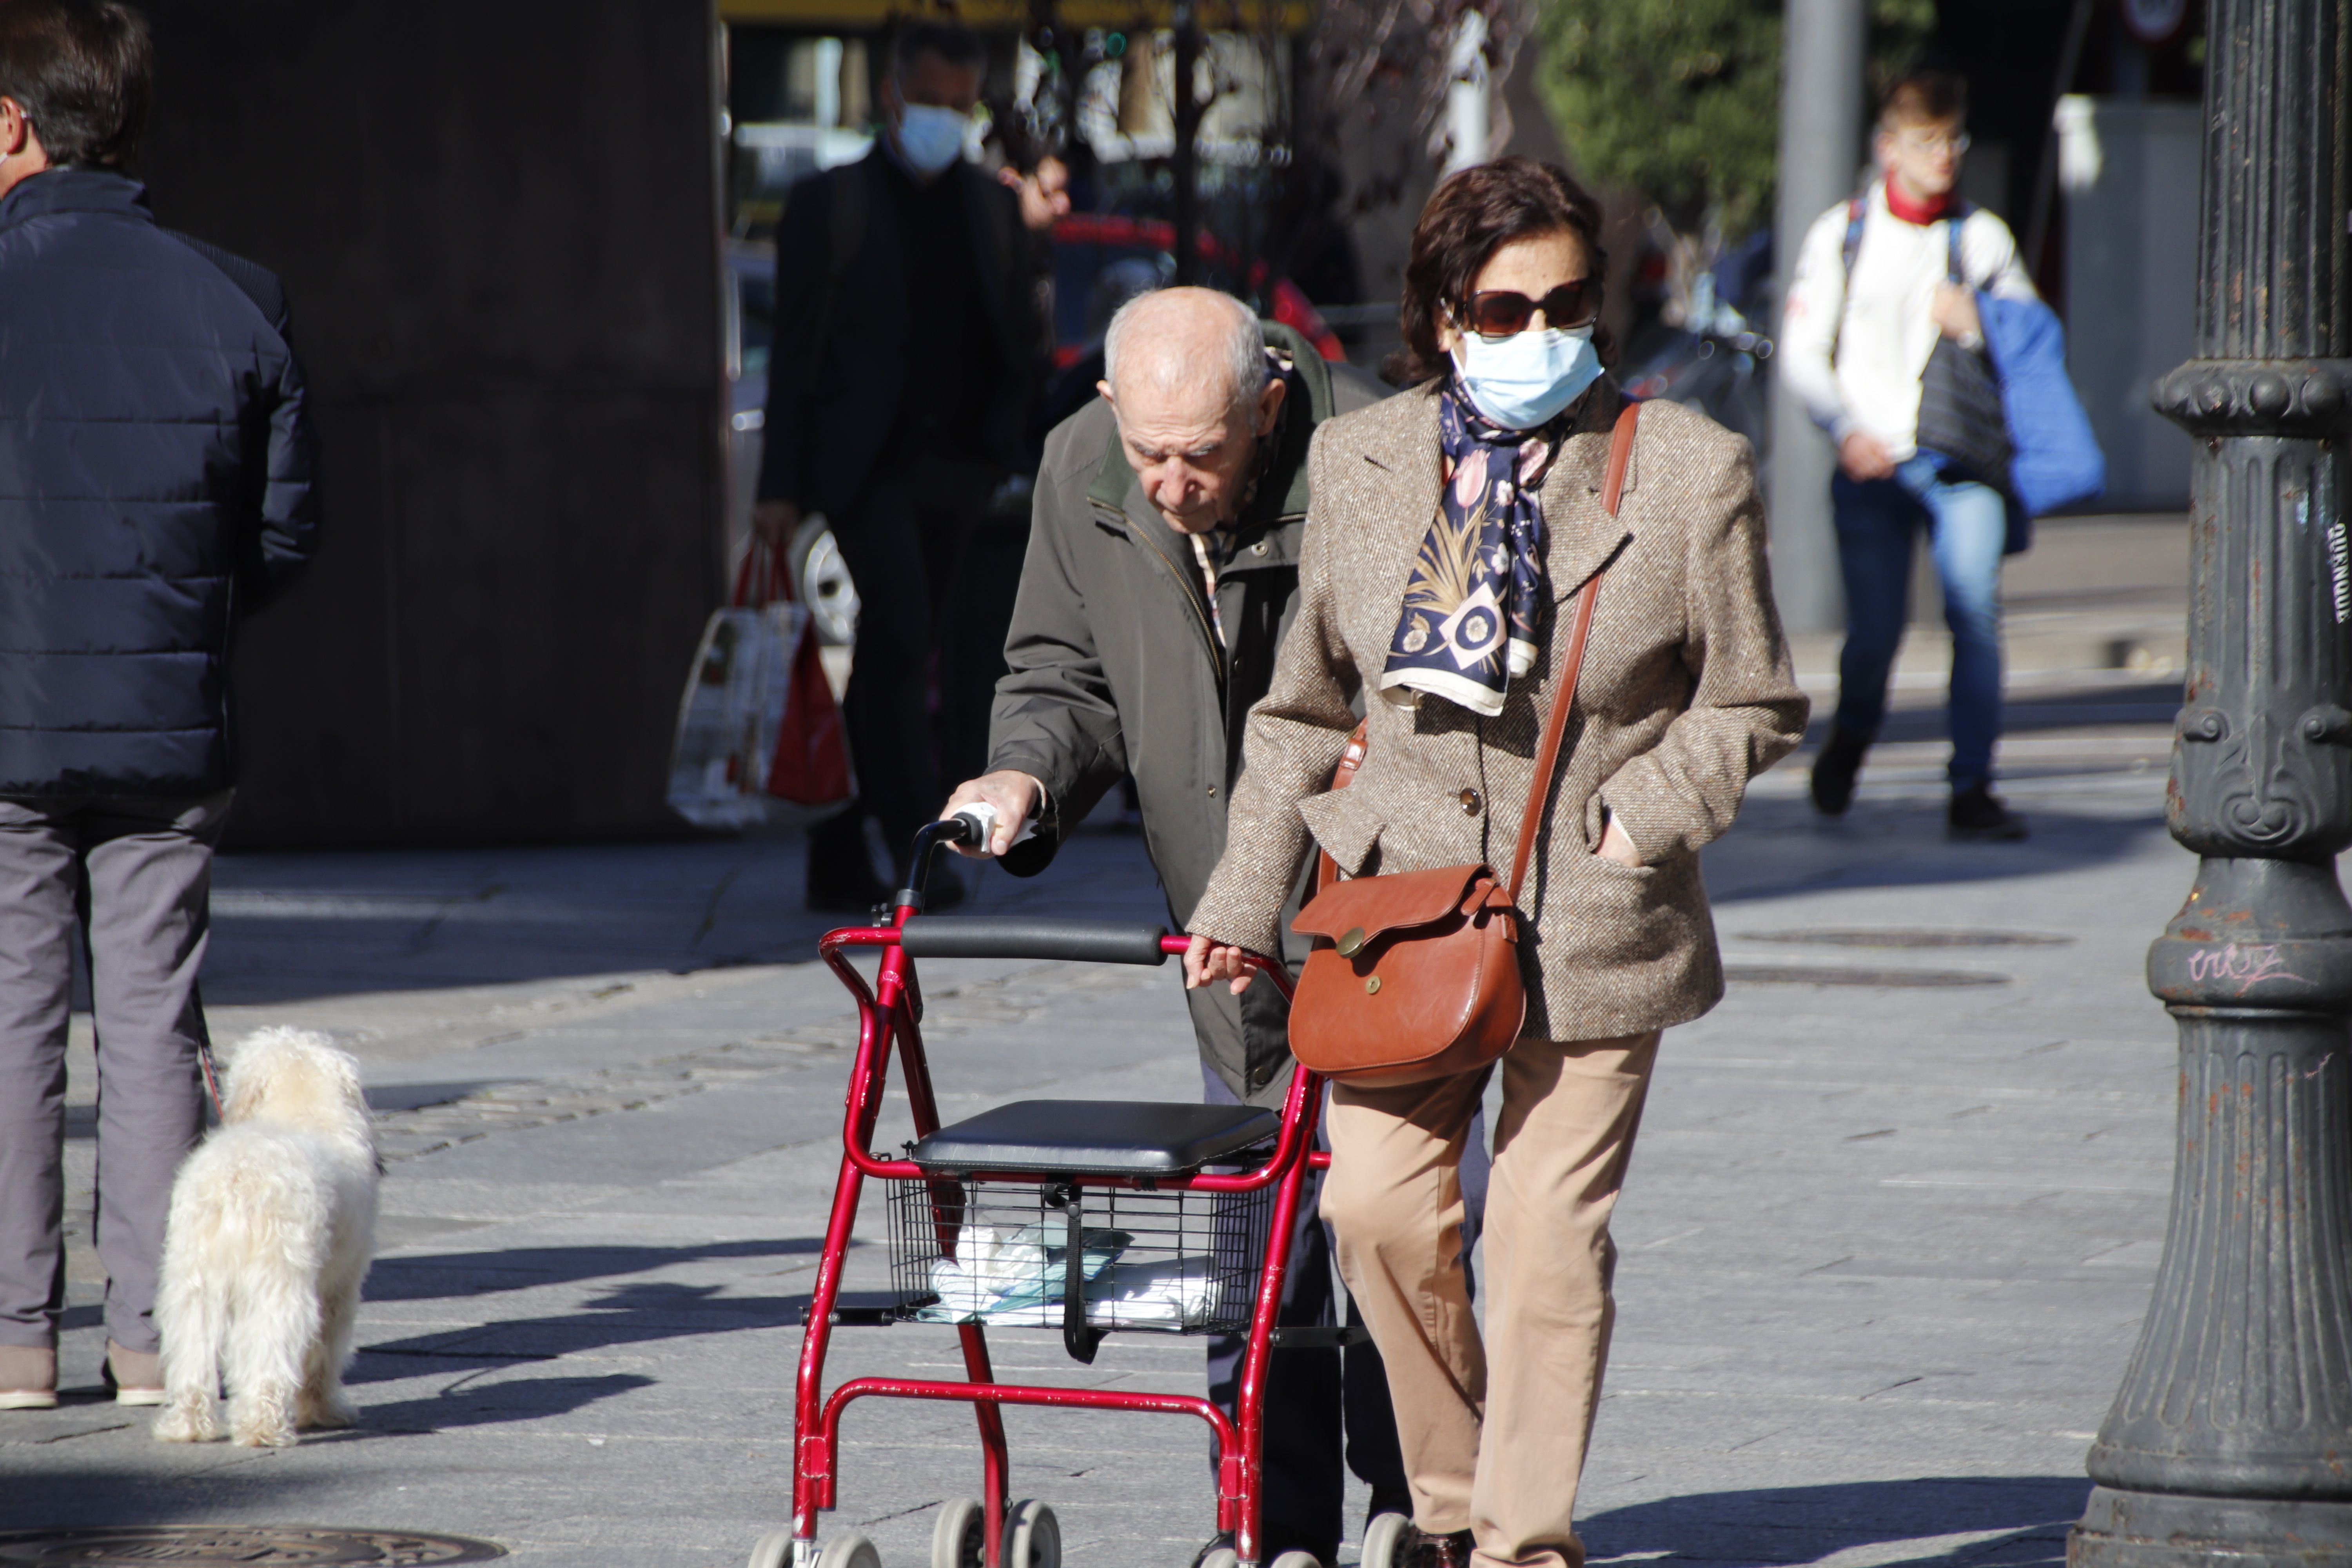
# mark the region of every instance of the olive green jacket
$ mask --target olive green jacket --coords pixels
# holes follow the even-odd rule
[[[1036,837],[1003,858],[1013,875],[1035,875],[1051,861],[1063,838],[1127,773],[1137,781],[1144,837],[1175,927],[1184,926],[1223,849],[1247,711],[1269,686],[1278,647],[1296,614],[1299,544],[1307,508],[1307,449],[1317,427],[1335,414],[1366,406],[1388,390],[1367,375],[1323,362],[1295,331],[1268,322],[1267,342],[1292,359],[1291,385],[1271,456],[1240,521],[1232,559],[1219,574],[1216,613],[1224,632],[1220,641],[1191,540],[1166,526],[1146,500],[1118,442],[1112,411],[1098,398],[1050,433],[1036,481],[1031,536],[992,714],[989,768],[1024,771],[1044,783],[1049,802]],[[1203,1058],[1243,1098],[1277,1096],[1287,1079],[1286,1008],[1266,985],[1236,999],[1221,987],[1188,994]],[[1285,874],[1286,889],[1301,880],[1296,865]]]

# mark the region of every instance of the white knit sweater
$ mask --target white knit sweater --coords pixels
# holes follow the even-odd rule
[[[1849,216],[1843,202],[1821,216],[1807,232],[1790,283],[1779,347],[1780,374],[1819,425],[1839,441],[1857,429],[1885,440],[1898,461],[1914,455],[1921,377],[1939,333],[1931,315],[1936,288],[1948,278],[1949,219],[1920,226],[1897,218],[1888,208],[1883,183],[1874,183],[1868,195],[1861,242],[1850,280],[1842,257]],[[2008,227],[1998,216],[1979,207],[1964,219],[1959,249],[1967,280],[1979,289],[2010,300],[2036,298]]]

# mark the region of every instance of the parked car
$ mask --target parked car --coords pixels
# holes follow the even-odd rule
[[[1053,230],[1055,363],[1065,368],[1080,356],[1102,330],[1091,309],[1098,281],[1121,262],[1141,260],[1152,266],[1162,283],[1173,279],[1175,227],[1165,220],[1113,215],[1073,214],[1059,220]],[[1286,278],[1276,278],[1266,287],[1267,268],[1262,259],[1247,268],[1246,289],[1238,256],[1205,229],[1200,236],[1198,253],[1204,284],[1234,292],[1265,292],[1274,319],[1300,331],[1328,361],[1345,360],[1345,349],[1306,295]]]

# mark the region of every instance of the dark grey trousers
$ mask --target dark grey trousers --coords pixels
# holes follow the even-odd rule
[[[104,1310],[109,1338],[127,1350],[152,1353],[160,1346],[153,1313],[171,1181],[203,1130],[203,1094],[198,1053],[204,1027],[196,981],[208,939],[209,867],[232,797],[228,792],[199,798],[90,797],[0,798],[0,1345],[54,1346],[66,1292],[62,1239],[66,1058],[72,985],[71,931],[79,924],[90,963],[98,1067],[96,1249],[109,1277]]]

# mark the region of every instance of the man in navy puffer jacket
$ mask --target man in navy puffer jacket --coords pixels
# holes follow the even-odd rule
[[[115,0],[0,0],[0,1410],[55,1405],[57,1334],[64,1297],[61,1166],[72,926],[81,923],[89,957],[100,1079],[96,1247],[106,1272],[107,1381],[124,1403],[160,1401],[153,1303],[170,1181],[201,1131],[199,970],[206,944],[209,867],[236,779],[227,672],[234,627],[297,576],[311,553],[315,522],[302,388],[277,279],[261,268],[158,227],[140,185],[121,173],[145,115],[152,58],[143,20]]]

